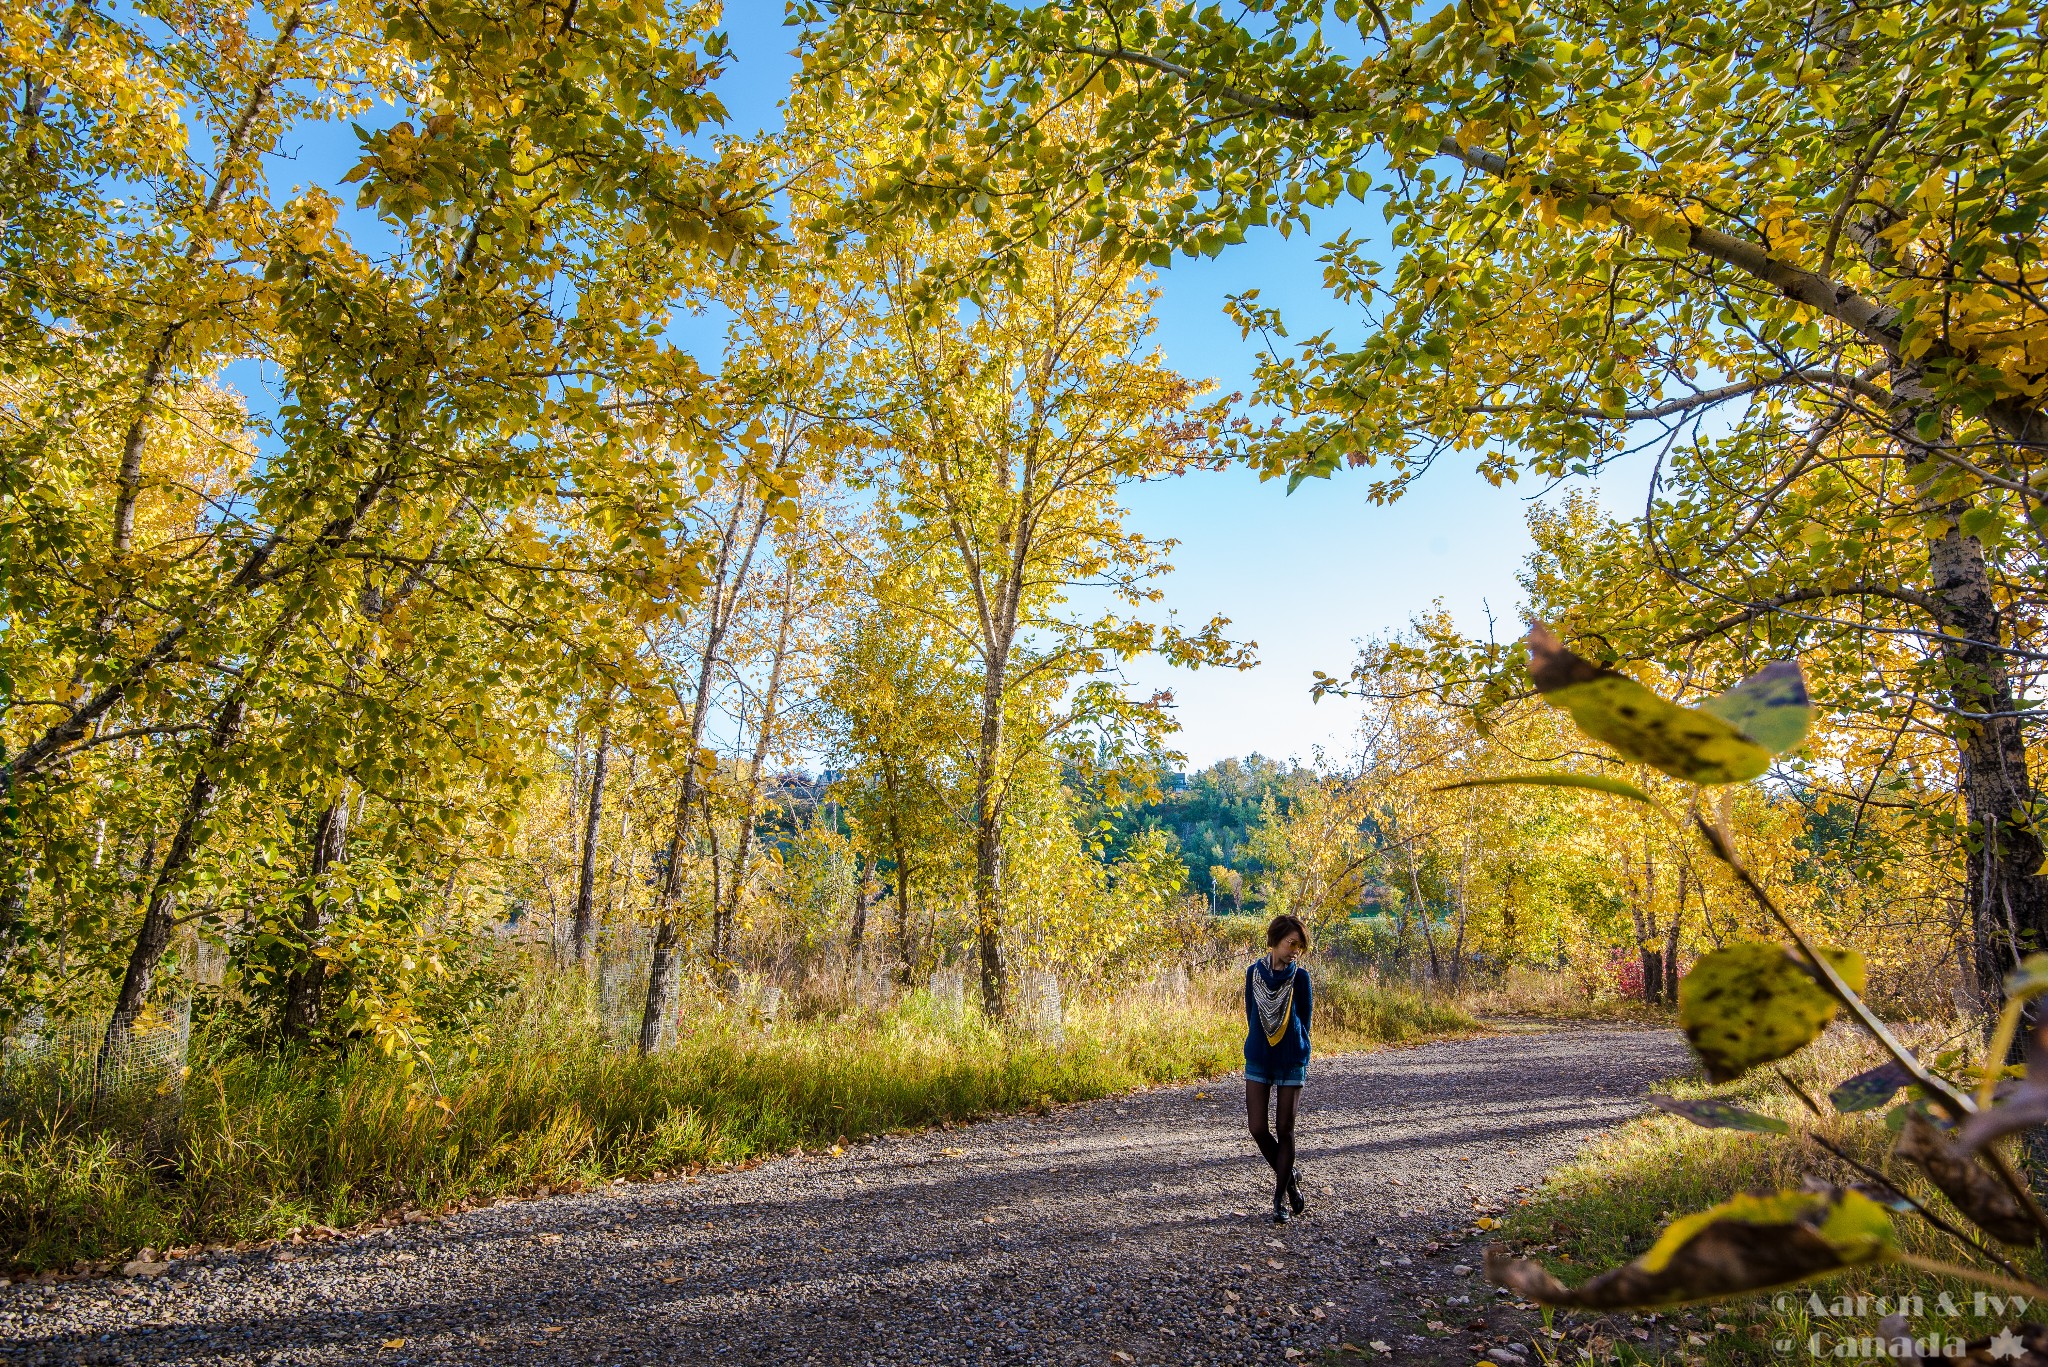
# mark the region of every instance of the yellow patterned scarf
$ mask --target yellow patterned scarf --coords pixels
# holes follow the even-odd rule
[[[1292,994],[1297,966],[1291,964],[1286,978],[1277,987],[1269,987],[1256,962],[1249,970],[1260,1026],[1270,1046],[1277,1046],[1284,1034],[1291,1019]]]

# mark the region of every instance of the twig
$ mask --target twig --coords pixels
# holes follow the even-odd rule
[[[1949,1276],[2008,1291],[2012,1291],[2031,1298],[2042,1294],[2043,1288],[2031,1283],[2016,1280],[1961,1265],[1949,1264],[1910,1253],[1900,1252],[1899,1259],[1903,1264],[1934,1275]]]
[[[2003,1269],[2015,1279],[2026,1280],[2025,1275],[2002,1256],[1928,1208],[1883,1172],[1850,1155],[1825,1137],[1806,1129],[1800,1135],[1908,1204],[1912,1210],[1932,1225]],[[1781,1068],[1776,1068],[1777,1076],[1815,1117],[1824,1118],[1825,1114],[1814,1099]],[[2048,1287],[2042,1287],[2041,1292],[2048,1295]]]
[[[1928,1071],[1915,1054],[1899,1042],[1776,903],[1736,855],[1726,832],[1695,814],[1694,821],[1715,854],[1735,873],[1748,891],[1791,936],[1820,981],[1918,1084],[1941,1101],[1957,1121],[1977,1110],[1974,1103],[1945,1080]],[[1987,1146],[1981,1155],[2029,1217],[2041,1238],[2048,1241],[2048,1219],[2029,1189],[1998,1150]]]
[[[1739,859],[1722,831],[1696,814],[1695,823],[1718,858],[1728,865],[1755,899],[1793,939],[1823,985],[1858,1021],[1919,1085],[1942,1100],[1958,1120],[1975,1111],[1975,1105],[1948,1082],[1934,1074],[1873,1015],[1857,993],[1844,982],[1834,968],[1783,911]]]
[[[1773,1071],[1779,1079],[1806,1108],[1816,1117],[1824,1118],[1826,1114],[1815,1100],[1781,1067],[1774,1067]]]

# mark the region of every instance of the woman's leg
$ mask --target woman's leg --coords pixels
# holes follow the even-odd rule
[[[1268,1163],[1274,1167],[1276,1174],[1280,1173],[1278,1144],[1268,1125],[1270,1087],[1266,1083],[1247,1080],[1245,1086],[1247,1119],[1251,1137]]]
[[[1277,1090],[1275,1110],[1277,1160],[1274,1165],[1283,1183],[1292,1187],[1296,1152],[1295,1139],[1295,1123],[1301,1090],[1301,1086],[1280,1086]]]

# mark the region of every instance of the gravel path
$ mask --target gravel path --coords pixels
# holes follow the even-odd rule
[[[785,1158],[742,1171],[495,1207],[324,1245],[182,1259],[165,1276],[0,1288],[0,1358],[31,1364],[344,1363],[752,1364],[1279,1363],[1333,1352],[1343,1359],[1471,1364],[1477,1347],[1513,1367],[1528,1322],[1478,1278],[1473,1213],[1502,1209],[1593,1134],[1640,1110],[1645,1085],[1689,1068],[1677,1035],[1579,1026],[1318,1060],[1305,1099],[1299,1140],[1309,1214],[1282,1230],[1270,1225],[1266,1171],[1243,1132],[1241,1087],[1235,1077],[856,1146],[841,1157]]]

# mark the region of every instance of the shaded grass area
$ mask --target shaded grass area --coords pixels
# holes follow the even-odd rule
[[[1649,1248],[1665,1224],[1743,1192],[1796,1188],[1809,1175],[1842,1185],[1862,1178],[1802,1135],[1825,1137],[1961,1228],[1970,1225],[1908,1165],[1891,1159],[1883,1109],[1852,1115],[1833,1114],[1825,1095],[1837,1082],[1880,1061],[1874,1045],[1838,1026],[1783,1067],[1827,1114],[1817,1117],[1767,1069],[1729,1088],[1709,1088],[1697,1080],[1676,1081],[1665,1090],[1682,1097],[1714,1096],[1785,1119],[1796,1131],[1789,1137],[1703,1129],[1664,1114],[1643,1117],[1594,1142],[1575,1162],[1555,1173],[1503,1223],[1509,1245],[1540,1259],[1568,1284],[1629,1261]],[[1557,1314],[1553,1327],[1566,1335],[1547,1344],[1557,1362],[1603,1362],[1730,1367],[1832,1358],[1845,1342],[1876,1336],[1883,1315],[1904,1305],[1913,1334],[1970,1340],[2028,1320],[2048,1320],[2048,1304],[2022,1310],[1977,1296],[1987,1288],[1965,1280],[1892,1268],[1853,1271],[1807,1285],[1656,1315]],[[1994,1273],[1995,1266],[1912,1213],[1894,1217],[1903,1247],[1917,1254]],[[1995,1245],[2029,1279],[2048,1273],[2042,1257]]]
[[[673,1048],[646,1060],[604,1043],[586,998],[558,984],[530,986],[508,1002],[484,1044],[428,1073],[371,1050],[235,1052],[192,1069],[177,1146],[152,1164],[132,1145],[93,1131],[65,1113],[20,1116],[0,1126],[0,1261],[35,1270],[123,1258],[136,1250],[260,1240],[311,1226],[347,1227],[397,1207],[444,1208],[504,1194],[579,1187],[603,1180],[737,1164],[796,1149],[1064,1103],[1225,1072],[1238,1066],[1244,1027],[1237,994],[1215,985],[1182,1003],[1146,997],[1070,1008],[1059,1040],[1003,1030],[916,993],[888,1010],[765,1024],[707,1008]],[[1333,978],[1318,984],[1318,1049],[1360,1048],[1475,1029],[1469,1017],[1406,989]]]

